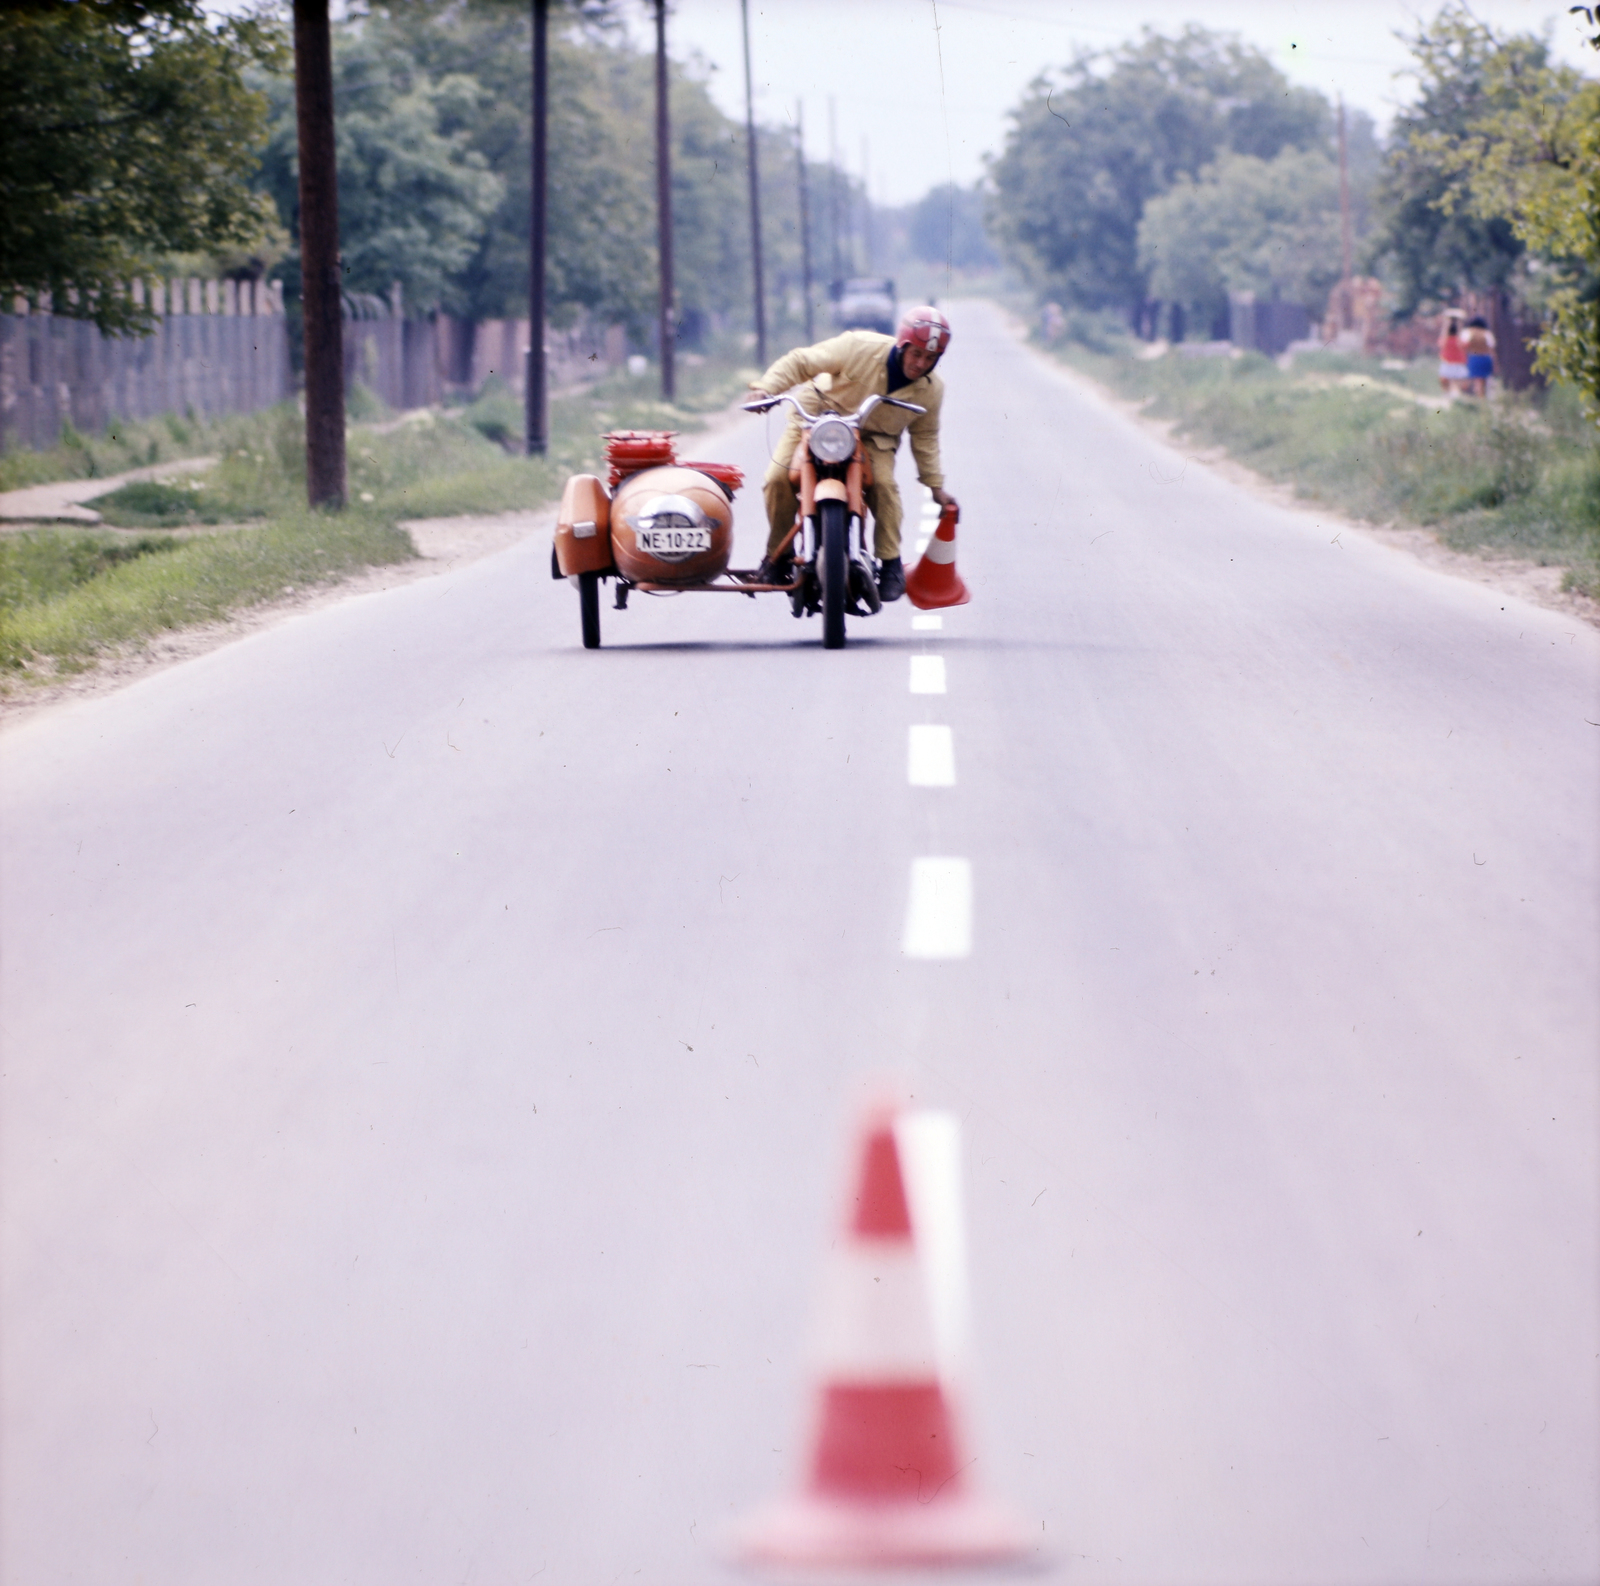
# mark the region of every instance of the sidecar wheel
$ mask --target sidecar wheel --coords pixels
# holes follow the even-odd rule
[[[818,504],[821,532],[821,567],[823,642],[825,648],[842,648],[845,644],[845,608],[848,597],[848,510],[845,501],[826,500]]]
[[[599,574],[591,572],[586,572],[578,575],[578,582],[583,648],[590,649],[600,647]]]

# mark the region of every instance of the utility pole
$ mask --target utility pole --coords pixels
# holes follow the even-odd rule
[[[1352,272],[1352,228],[1349,193],[1345,107],[1341,94],[1338,100],[1337,122],[1342,260],[1342,277],[1334,298],[1338,305],[1336,319],[1337,329],[1342,332],[1353,329],[1356,319]]]
[[[842,280],[837,186],[838,168],[835,111],[835,99],[830,95],[828,103],[829,148],[828,203],[832,261],[832,292]]]
[[[875,269],[870,190],[870,172],[869,139],[863,134],[862,143],[862,171],[863,181],[862,204],[862,232],[865,274],[872,274]]]
[[[666,46],[666,0],[654,0],[656,28],[656,122],[659,254],[660,272],[659,328],[662,396],[669,402],[675,400],[675,335],[668,85]]]
[[[1338,101],[1338,141],[1343,281],[1348,285],[1352,278],[1352,225],[1349,190],[1345,109],[1341,94]]]
[[[767,365],[763,265],[759,191],[758,152],[753,114],[753,83],[751,61],[748,0],[741,0],[747,108],[747,144],[751,223],[755,330],[758,366],[764,370]]]
[[[529,310],[530,338],[525,383],[525,452],[540,457],[548,451],[547,365],[545,343],[546,303],[548,73],[547,46],[549,0],[532,0],[531,181],[530,185]]]
[[[342,307],[333,93],[328,0],[294,0],[293,7],[305,368],[307,491],[310,506],[342,508],[346,500],[346,475]]]
[[[814,324],[811,243],[808,188],[803,119],[803,102],[797,102],[797,131],[796,144],[803,282],[805,339],[808,346],[814,342]]]

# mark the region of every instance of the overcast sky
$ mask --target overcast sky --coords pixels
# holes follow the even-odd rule
[[[859,174],[867,141],[874,199],[889,203],[908,202],[943,180],[971,183],[982,174],[984,156],[1000,149],[1011,109],[1040,70],[1067,61],[1077,47],[1104,49],[1136,35],[1144,24],[1169,33],[1196,19],[1217,30],[1235,31],[1267,53],[1291,79],[1345,99],[1385,123],[1408,90],[1394,75],[1406,66],[1406,49],[1393,35],[1438,9],[1386,0],[1204,0],[898,0],[750,0],[757,118],[770,122],[792,120],[796,101],[803,99],[807,145],[814,157],[828,153],[828,106],[834,100],[839,156]],[[739,0],[675,0],[669,11],[669,53],[681,57],[697,50],[714,66],[712,89],[721,107],[742,119],[744,113]],[[1559,57],[1595,76],[1600,65],[1563,0],[1475,0],[1476,15],[1500,29],[1549,32]],[[638,42],[650,43],[649,6],[637,0],[627,8]]]
[[[1040,71],[1068,61],[1077,48],[1105,49],[1137,36],[1145,25],[1171,34],[1191,21],[1238,34],[1264,51],[1289,77],[1370,113],[1381,127],[1408,96],[1406,47],[1395,37],[1441,7],[1396,0],[1066,0],[749,0],[757,119],[792,123],[797,102],[803,102],[807,148],[816,159],[829,153],[829,103],[833,102],[839,157],[855,174],[869,166],[873,197],[878,203],[908,203],[942,181],[974,182],[1004,142],[1008,113]],[[726,113],[743,120],[744,96],[739,0],[669,0],[669,52],[680,60],[697,51],[711,67],[711,91]],[[1498,29],[1548,35],[1557,57],[1591,76],[1600,75],[1600,55],[1586,46],[1582,20],[1567,14],[1571,0],[1473,0],[1474,14]],[[653,48],[651,0],[624,0],[624,13],[636,43]],[[207,0],[206,9],[220,13],[248,9],[256,0]]]

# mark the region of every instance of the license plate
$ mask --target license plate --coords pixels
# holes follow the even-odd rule
[[[711,531],[706,528],[680,527],[663,527],[638,530],[637,537],[639,548],[648,553],[660,556],[682,556],[711,549]]]

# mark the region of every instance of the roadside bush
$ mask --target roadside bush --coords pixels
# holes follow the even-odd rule
[[[1110,356],[1131,352],[1135,343],[1126,323],[1119,314],[1109,311],[1095,311],[1077,308],[1063,310],[1060,326],[1059,339],[1074,343],[1095,354]]]
[[[225,521],[225,514],[215,494],[197,477],[173,481],[134,481],[88,503],[99,512],[106,523],[123,528],[170,528],[217,524]]]
[[[408,536],[375,512],[317,514],[304,510],[256,530],[165,543],[158,555],[115,546],[100,567],[73,566],[89,575],[70,579],[32,577],[20,603],[4,610],[0,630],[0,667],[13,674],[28,670],[62,673],[84,670],[101,650],[157,632],[221,618],[229,612],[364,566],[404,560],[415,553]],[[83,554],[42,543],[34,553],[36,570],[54,557],[69,562]]]
[[[172,536],[142,536],[135,541],[91,531],[43,529],[0,535],[0,612],[7,612],[65,594],[115,567],[149,555],[175,550],[181,542]]]
[[[393,415],[386,403],[373,391],[360,381],[352,381],[346,392],[346,416],[351,423],[378,423]]]
[[[1400,520],[1431,528],[1452,548],[1487,555],[1511,555],[1566,568],[1565,587],[1600,595],[1600,458],[1574,393],[1559,388],[1539,398],[1498,394],[1494,403],[1429,401],[1424,360],[1396,372],[1353,354],[1301,354],[1287,372],[1257,353],[1234,359],[1099,357],[1069,346],[1060,355],[1126,397],[1140,399],[1150,415],[1173,420],[1178,433],[1226,451],[1302,495],[1376,522]]]
[[[461,410],[461,417],[482,435],[509,453],[521,452],[525,427],[525,410],[523,402],[512,394],[498,378],[488,380],[476,399]]]

